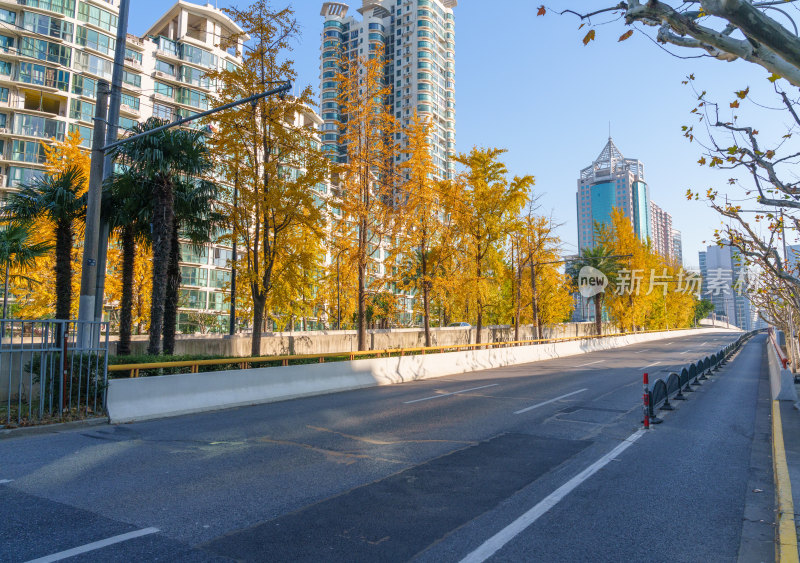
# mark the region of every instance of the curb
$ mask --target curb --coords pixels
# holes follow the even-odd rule
[[[92,418],[60,423],[32,425],[13,428],[0,428],[0,441],[10,439],[26,436],[57,433],[86,427],[108,424],[110,419],[106,416]]]
[[[798,554],[797,533],[795,525],[791,486],[785,452],[779,401],[772,400],[772,442],[776,508],[776,532],[775,561],[782,563],[793,563],[798,562]]]

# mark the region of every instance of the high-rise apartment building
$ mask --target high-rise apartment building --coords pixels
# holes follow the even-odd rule
[[[7,192],[43,173],[44,154],[41,145],[51,139],[63,141],[68,131],[79,131],[87,148],[91,143],[97,83],[101,80],[111,81],[117,29],[119,0],[17,0],[0,2],[0,186]],[[206,96],[216,87],[205,76],[207,70],[240,64],[241,42],[228,50],[218,48],[221,38],[241,33],[241,29],[220,10],[179,0],[155,22],[142,38],[131,35],[127,36],[120,119],[120,132],[152,116],[168,120],[190,115],[209,108]],[[231,250],[221,245],[192,246],[182,244],[181,324],[186,325],[193,311],[220,315],[220,324],[225,322],[224,287],[231,275],[227,265]],[[136,2],[132,2],[131,10],[137,10]]]
[[[578,241],[580,249],[591,248],[595,245],[594,228],[595,224],[610,224],[611,211],[615,208],[620,208],[631,221],[636,235],[644,241],[651,236],[651,210],[649,189],[645,181],[643,164],[638,160],[625,158],[610,138],[598,157],[592,164],[581,171],[578,181],[578,191],[576,197],[577,209]]]
[[[415,111],[431,123],[431,148],[437,179],[450,179],[454,176],[455,134],[455,37],[453,9],[457,6],[457,0],[362,0],[362,5],[357,11],[361,17],[349,15],[349,5],[341,2],[324,2],[321,15],[325,17],[321,39],[320,86],[323,125],[322,142],[332,158],[342,162],[346,159],[346,148],[340,141],[340,131],[344,117],[339,112],[336,74],[341,58],[372,57],[380,47],[385,52],[385,79],[392,89],[391,104],[396,117],[403,126],[408,125]],[[398,133],[397,142],[404,143],[405,139]],[[396,155],[397,164],[405,157]]]
[[[672,216],[652,201],[650,202],[651,212],[651,242],[653,250],[662,256],[668,258],[674,255],[672,243],[673,241],[672,234],[673,230],[672,223]]]

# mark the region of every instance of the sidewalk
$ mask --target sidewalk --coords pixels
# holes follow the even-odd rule
[[[775,532],[776,550],[776,562],[798,562],[798,525],[800,521],[796,514],[800,506],[800,404],[798,400],[800,385],[795,384],[788,370],[781,369],[781,357],[769,337],[764,343],[771,383],[772,413],[772,447],[773,475],[775,486],[775,506],[776,528]]]

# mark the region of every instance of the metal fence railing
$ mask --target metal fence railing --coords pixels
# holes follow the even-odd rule
[[[163,375],[181,373],[196,373],[203,371],[246,369],[258,367],[286,366],[307,363],[318,363],[387,357],[392,357],[478,350],[484,350],[589,340],[620,336],[660,332],[678,332],[689,329],[662,329],[625,333],[610,333],[599,336],[595,335],[512,341],[497,341],[475,344],[434,345],[430,347],[396,348],[377,350],[336,352],[248,357],[229,357],[223,358],[134,363],[110,365],[108,371],[112,373],[112,378],[127,376],[131,378],[153,375]]]
[[[0,320],[0,425],[23,425],[49,421],[69,420],[103,415],[105,409],[107,378],[108,323],[67,320]]]

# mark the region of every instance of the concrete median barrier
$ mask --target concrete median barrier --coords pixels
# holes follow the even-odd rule
[[[710,329],[691,329],[687,331],[633,334],[596,339],[470,351],[356,360],[326,363],[110,380],[107,401],[107,408],[111,423],[119,423],[173,416],[290,399],[308,396],[425,379],[527,363],[609,349],[650,341],[709,333]]]

